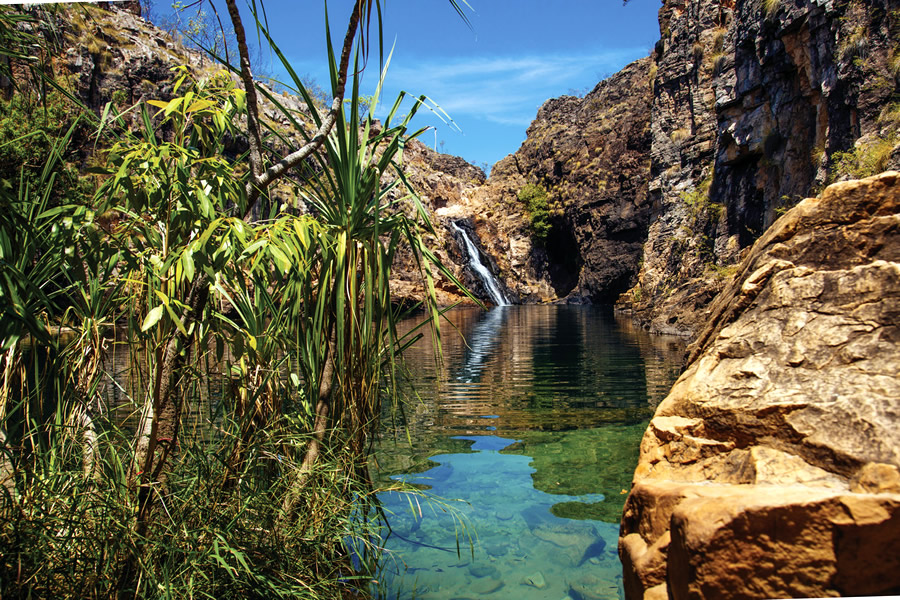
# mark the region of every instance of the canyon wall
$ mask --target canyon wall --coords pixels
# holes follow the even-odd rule
[[[560,97],[542,105],[521,148],[495,166],[487,183],[459,203],[448,203],[444,215],[470,219],[497,271],[519,301],[614,302],[651,331],[692,336],[703,326],[707,306],[726,283],[744,252],[787,209],[835,179],[872,174],[900,164],[895,148],[900,122],[898,95],[900,15],[897,1],[753,1],[667,0],[660,10],[660,38],[651,57],[632,64],[599,85],[584,98]],[[549,194],[552,230],[545,240],[538,240],[529,226],[529,214],[516,194],[528,183],[540,184]]]
[[[527,139],[517,152],[496,163],[486,184],[472,190],[457,202],[448,202],[436,213],[439,220],[464,220],[472,228],[515,302],[611,302],[629,286],[638,266],[650,221],[651,207],[648,192],[649,159],[646,151],[650,143],[651,60],[638,60],[598,85],[583,98],[566,96],[545,102],[527,132]],[[550,230],[544,239],[536,236],[525,204],[518,196],[526,183],[538,186],[547,193]]]
[[[653,54],[657,65],[653,100],[650,193],[656,208],[636,285],[618,303],[653,331],[696,334],[705,317],[704,309],[733,273],[733,266],[748,247],[771,226],[779,214],[802,198],[817,193],[829,180],[848,175],[871,175],[897,163],[890,155],[898,140],[897,74],[900,3],[888,1],[750,1],[724,2],[667,0],[660,11],[661,38]],[[848,150],[864,164],[853,164],[842,152]]]

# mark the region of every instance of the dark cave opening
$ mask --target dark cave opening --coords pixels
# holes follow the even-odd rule
[[[556,222],[550,230],[544,243],[548,261],[548,274],[550,283],[559,298],[565,297],[577,286],[582,265],[581,251],[571,228],[566,222]]]

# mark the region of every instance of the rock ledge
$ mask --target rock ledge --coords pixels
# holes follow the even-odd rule
[[[819,199],[807,199],[782,217],[754,244],[735,276],[711,305],[710,320],[689,351],[689,366],[658,409],[644,437],[633,487],[624,510],[619,546],[628,598],[752,598],[887,594],[900,592],[900,354],[900,173],[888,172],[876,177],[829,186]]]

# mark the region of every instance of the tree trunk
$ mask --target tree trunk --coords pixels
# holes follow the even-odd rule
[[[143,415],[143,425],[137,433],[135,458],[129,480],[132,486],[139,477],[138,504],[138,531],[142,534],[154,502],[156,489],[165,492],[170,459],[177,446],[183,398],[178,391],[177,378],[184,366],[185,357],[190,353],[195,337],[176,330],[166,343],[158,363],[153,395],[146,403]],[[193,331],[194,325],[199,322],[209,298],[209,277],[204,273],[197,276],[188,294],[187,304],[189,311],[183,322],[186,331]]]
[[[325,364],[320,382],[316,408],[312,439],[307,447],[300,469],[283,502],[282,511],[282,520],[291,520],[295,513],[297,501],[300,496],[300,491],[305,485],[319,456],[331,414],[331,400],[334,370],[333,351],[327,353]],[[333,343],[328,347],[331,349]]]

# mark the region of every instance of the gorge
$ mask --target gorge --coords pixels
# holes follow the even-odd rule
[[[793,597],[900,593],[900,441],[895,430],[900,412],[900,195],[897,190],[900,165],[900,2],[888,0],[664,0],[659,12],[660,37],[651,55],[630,64],[583,96],[549,99],[540,109],[521,148],[493,166],[489,175],[460,158],[441,154],[412,139],[403,149],[403,167],[434,227],[427,240],[452,273],[482,300],[494,304],[603,304],[652,333],[673,335],[692,342],[683,373],[670,391],[640,401],[656,411],[645,432],[621,519],[618,548],[627,599]],[[131,12],[112,4],[56,62],[76,94],[98,113],[104,105],[170,97],[176,92],[170,66],[184,63],[200,74],[209,64]],[[471,351],[454,376],[463,384],[481,379],[501,321],[517,313],[494,310],[471,331]],[[416,302],[427,288],[412,252],[401,247],[394,257],[391,299]],[[433,284],[440,305],[467,300],[446,276],[435,272]],[[521,196],[529,184],[545,195],[546,229]],[[577,316],[580,332],[599,326],[582,311],[552,313]],[[266,104],[263,118],[286,125],[289,120]],[[607,568],[615,534],[607,526],[603,564]],[[231,156],[246,151],[246,139],[227,139]],[[621,420],[636,445],[635,418],[629,413]],[[287,185],[274,193],[275,204],[293,199]],[[537,594],[539,579],[531,578],[527,592]],[[671,356],[661,363],[669,384]],[[586,554],[565,558],[577,568]],[[470,421],[493,415],[464,413]],[[597,373],[616,370],[613,360]]]
[[[423,189],[438,216],[471,217],[474,230],[519,301],[615,303],[653,331],[692,336],[701,329],[705,310],[750,245],[788,208],[838,178],[875,174],[897,164],[896,56],[897,15],[891,2],[805,2],[792,4],[749,2],[665,2],[660,10],[661,37],[651,57],[637,61],[601,83],[583,98],[565,97],[550,100],[542,106],[520,150],[496,164],[484,185],[452,170],[435,172],[435,164],[423,159]],[[516,195],[527,182],[547,189],[552,228],[544,241],[531,234],[527,212]]]
[[[897,421],[900,411],[897,297],[900,285],[896,172],[862,182],[826,186],[833,181],[873,175],[900,165],[898,83],[900,17],[897,2],[664,2],[660,12],[661,38],[650,58],[634,62],[581,98],[565,97],[545,102],[519,150],[496,165],[485,184],[463,190],[435,213],[468,218],[520,302],[610,302],[652,331],[695,338],[686,371],[659,407],[641,445],[641,458],[623,516],[620,543],[627,598],[745,598],[900,593],[895,561],[900,535]],[[517,194],[527,184],[538,184],[548,191],[552,228],[545,240],[536,240]]]

